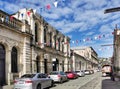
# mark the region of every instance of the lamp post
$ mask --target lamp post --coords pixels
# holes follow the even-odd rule
[[[104,14],[113,12],[117,12],[120,11],[120,7],[116,7],[114,8],[110,8],[105,10],[104,13]]]
[[[116,72],[116,68],[118,68],[118,67],[116,67],[116,63],[115,64],[114,63],[112,64],[112,73],[111,73],[111,78],[113,80],[119,79],[117,76],[119,76],[120,73],[120,71],[117,70]],[[117,12],[120,11],[120,7],[110,8],[110,9],[107,9],[104,12],[105,15],[106,13]],[[113,54],[114,56],[113,57],[114,57],[114,59],[117,59],[117,60],[115,60],[117,62],[117,60],[120,60],[118,59],[119,56],[116,55],[118,54],[118,52],[120,52],[118,49],[116,53],[114,49],[114,54]],[[117,47],[117,45],[114,44],[114,48],[116,48],[116,47],[119,48],[119,47]],[[116,37],[115,37],[114,42],[116,42]],[[118,64],[120,63],[117,63],[117,66],[119,66]],[[116,36],[116,34],[113,35]],[[116,26],[117,29],[117,26]],[[118,37],[118,36],[117,36]],[[117,56],[117,57],[116,56]]]

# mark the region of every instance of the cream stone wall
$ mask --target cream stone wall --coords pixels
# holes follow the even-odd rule
[[[46,46],[46,44],[44,42],[44,27],[45,23],[42,17],[35,13],[34,13],[32,9],[21,9],[23,10],[19,10],[19,13],[15,13],[14,16],[16,18],[8,22],[5,22],[9,24],[8,26],[5,24],[0,22],[0,44],[4,45],[5,46],[6,54],[6,70],[5,68],[6,74],[6,83],[10,85],[14,78],[19,77],[24,74],[29,73],[36,73],[37,71],[37,67],[36,62],[38,59],[39,65],[39,72],[45,73],[45,58],[47,61],[47,73],[53,71],[53,59],[58,59],[59,63],[57,67],[57,70],[60,71],[66,71],[71,70],[71,66],[70,51],[70,38],[58,31],[50,25],[48,23],[48,28],[46,38],[47,36],[47,43],[50,43],[50,32],[52,32],[52,47]],[[18,73],[11,73],[11,55],[12,47],[16,47],[18,54]],[[38,38],[37,36],[38,42],[35,42],[35,23],[36,23],[38,27],[37,32],[38,30]],[[58,44],[55,43],[54,37],[56,34],[57,39],[56,41],[57,43],[59,38],[60,40],[60,50],[58,50]],[[30,16],[27,15],[27,11],[31,11]],[[16,27],[11,27],[12,23],[13,24],[13,22]],[[55,50],[55,46],[56,44],[57,48]],[[1,12],[2,15],[0,15],[1,16],[4,14]],[[62,47],[64,48],[62,52]],[[20,15],[23,14],[23,17]],[[5,14],[4,18],[6,16]],[[47,55],[47,56],[44,55],[48,54]]]

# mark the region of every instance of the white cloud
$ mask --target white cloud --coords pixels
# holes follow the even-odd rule
[[[47,18],[48,22],[54,27],[56,28],[63,33],[67,33],[71,40],[74,39],[79,39],[75,34],[71,34],[73,32],[77,32],[80,34],[85,34],[86,37],[91,35],[93,36],[91,37],[97,36],[97,35],[106,33],[106,34],[111,32],[114,30],[115,24],[118,24],[118,28],[120,23],[119,19],[120,17],[120,12],[104,14],[104,10],[108,8],[117,7],[119,6],[120,2],[120,0],[114,1],[116,0],[100,0],[98,3],[98,0],[69,0],[69,2],[65,2],[59,1],[58,3],[58,7],[55,7],[53,3],[56,1],[52,0],[30,0],[32,1],[26,0],[27,1],[21,0],[17,5],[17,1],[14,3],[9,3],[5,1],[0,1],[0,7],[1,9],[6,11],[7,12],[15,12],[24,7],[28,7],[30,8],[37,9],[37,10],[43,17]],[[112,43],[113,41],[112,37],[109,37],[108,35],[107,39],[105,38],[98,40],[91,41],[87,43],[84,42],[83,46],[84,45],[90,45],[94,44],[98,45],[104,43]],[[51,7],[50,11],[46,10],[45,6],[50,3]],[[40,12],[40,8],[42,8],[46,11]],[[107,54],[105,55],[101,53],[100,52],[100,57],[101,55],[105,56],[109,56]],[[31,2],[29,3],[20,3],[20,2]],[[97,33],[94,36],[93,34]],[[36,5],[41,5],[39,6]],[[97,47],[96,49],[98,49]],[[69,34],[70,33],[70,36]],[[111,56],[111,53],[110,54]]]

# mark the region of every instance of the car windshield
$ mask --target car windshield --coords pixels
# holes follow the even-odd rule
[[[51,72],[50,75],[56,75],[60,73],[57,72]]]
[[[81,71],[75,71],[77,73]]]
[[[26,74],[22,76],[20,77],[22,78],[32,78],[36,75],[34,74]]]
[[[70,71],[71,72],[65,72],[66,74],[70,73],[74,73]]]

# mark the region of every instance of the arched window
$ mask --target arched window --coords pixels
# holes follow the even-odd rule
[[[17,56],[18,56],[17,50],[14,46],[12,49],[11,56],[11,72],[13,73],[17,73],[18,71],[18,60]]]
[[[55,47],[56,50],[56,44],[57,46],[56,39],[56,34],[54,37]]]
[[[38,26],[35,22],[35,42],[38,42]]]
[[[52,32],[50,32],[50,47],[52,47]]]
[[[61,43],[60,42],[60,38],[58,38],[58,49],[60,52],[60,47]]]
[[[44,29],[44,42],[45,44],[47,40],[46,39],[46,26]]]
[[[6,56],[5,48],[1,43],[0,46],[0,85],[4,85],[6,81],[4,80],[6,80],[5,75],[5,54]]]

